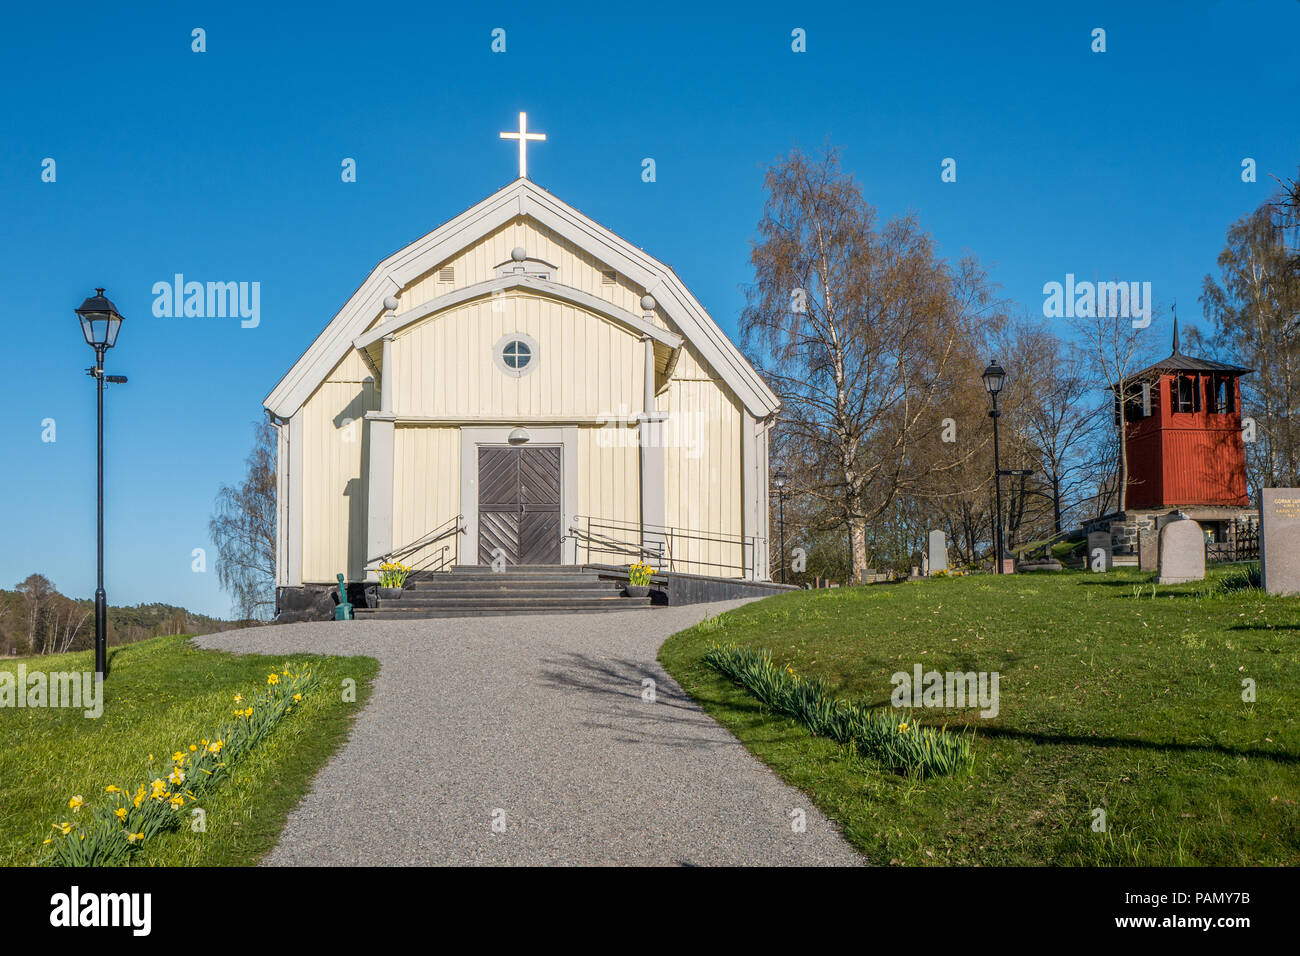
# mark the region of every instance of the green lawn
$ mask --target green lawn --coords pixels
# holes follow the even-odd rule
[[[103,715],[91,720],[75,709],[0,709],[0,865],[35,864],[53,823],[71,819],[68,798],[80,794],[89,803],[103,799],[105,785],[147,783],[177,748],[211,735],[232,714],[234,694],[248,695],[266,686],[267,674],[287,660],[282,656],[244,656],[194,648],[185,637],[163,637],[111,649]],[[160,836],[137,857],[139,865],[252,865],[275,844],[286,817],[309,787],[311,779],[344,739],[366,696],[379,663],[370,658],[293,656],[286,659],[296,664],[309,661],[322,681],[213,792],[198,803],[206,812],[206,832],[194,832],[189,825]],[[92,670],[90,652],[24,660],[28,671]],[[356,703],[344,702],[340,683],[347,677],[356,681]],[[7,659],[0,668],[14,673],[18,663]]]
[[[668,639],[659,659],[686,690],[766,763],[809,796],[873,862],[883,864],[1300,865],[1300,599],[1272,597],[1232,586],[1229,573],[1215,571],[1205,583],[1151,588],[1152,573],[1118,570],[1105,574],[1074,572],[999,577],[983,576],[786,594],[757,602]],[[922,724],[974,728],[976,761],[972,774],[916,781],[889,773],[757,705],[753,698],[701,662],[712,643],[759,645],[801,675],[824,677],[836,693],[888,707],[896,671],[999,671],[1001,712],[993,719],[978,718],[975,710],[918,710]],[[1242,679],[1256,680],[1256,702],[1242,702]],[[1092,831],[1094,807],[1107,812],[1107,832]]]

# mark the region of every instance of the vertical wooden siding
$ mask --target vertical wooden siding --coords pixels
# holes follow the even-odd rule
[[[469,303],[433,317],[395,336],[392,349],[395,395],[394,411],[397,415],[445,418],[505,417],[525,420],[531,416],[585,418],[639,411],[644,368],[642,346],[637,336],[618,325],[568,304],[526,294],[508,295]],[[538,342],[534,369],[518,378],[505,373],[494,361],[495,345],[509,333],[524,333]]]
[[[303,406],[302,544],[303,582],[333,583],[340,572],[350,580],[361,579],[365,557],[367,509],[368,511],[365,413],[378,408],[378,396],[368,371],[356,353],[350,353]]]
[[[665,451],[667,524],[707,536],[740,536],[742,532],[742,471],[740,430],[743,415],[737,402],[688,346],[679,361],[666,391],[659,397],[659,410],[669,411],[668,446]],[[740,576],[742,563],[753,558],[740,545],[700,540],[675,546],[674,558],[679,570],[695,573]]]
[[[397,425],[394,434],[394,480],[392,541],[395,549],[417,540],[462,512],[460,500],[460,433],[458,428]],[[451,541],[443,541],[434,547],[422,550],[408,559],[408,563],[436,559],[435,552]],[[469,563],[474,563],[472,548],[462,537],[459,546]]]

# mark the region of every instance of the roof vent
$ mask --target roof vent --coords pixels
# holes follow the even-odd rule
[[[614,285],[616,282],[616,272],[612,271],[602,271],[602,285]]]
[[[454,267],[450,266],[442,268],[439,272],[438,277],[438,281],[447,283],[451,283],[455,281]]]

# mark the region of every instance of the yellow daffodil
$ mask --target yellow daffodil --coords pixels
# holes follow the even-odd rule
[[[135,842],[143,840],[144,835],[141,831],[140,833],[127,833],[127,838],[130,843],[135,843]]]
[[[104,792],[108,793],[113,794],[121,792],[121,788],[114,785],[107,785]]]
[[[128,812],[125,807],[119,807],[114,811],[114,815],[120,820],[125,820],[127,816]]]
[[[184,781],[186,777],[185,773],[178,767],[173,770],[168,779],[170,783],[178,785]]]
[[[79,812],[79,810],[84,804],[83,798],[79,795],[75,795],[68,801],[68,807],[75,812]]]
[[[908,724],[904,722],[900,724],[898,728],[900,732],[906,732],[908,729]]]
[[[293,696],[293,700],[300,702],[302,699],[302,693],[295,693]]]
[[[173,762],[180,763],[184,761],[185,757],[184,752],[178,751],[173,754],[171,758]]]
[[[250,705],[250,707],[246,708],[244,712],[244,716],[251,717],[253,713],[253,709]]]
[[[267,683],[269,685],[274,685],[279,683],[279,675],[275,673],[268,674]]]
[[[65,822],[64,823],[54,824],[53,827],[57,830],[59,830],[61,834],[65,836],[69,834],[74,826],[71,823]]]
[[[224,741],[218,740],[208,746],[208,752],[215,754],[220,752],[224,745]]]
[[[179,794],[175,794],[170,798],[169,802],[173,809],[180,809],[184,803],[184,797]]]
[[[194,744],[190,744],[188,749],[192,752],[196,752],[198,750],[198,746]]]
[[[235,694],[234,697],[234,703],[242,703],[243,699],[242,694]]]

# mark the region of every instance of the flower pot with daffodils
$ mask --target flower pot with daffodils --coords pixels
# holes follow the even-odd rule
[[[396,599],[401,597],[403,587],[412,569],[398,562],[384,562],[378,569],[379,582],[378,595],[380,599]]]
[[[625,587],[625,594],[630,597],[647,597],[651,591],[650,584],[653,571],[646,563],[638,562],[629,566],[629,572],[628,583]]]

